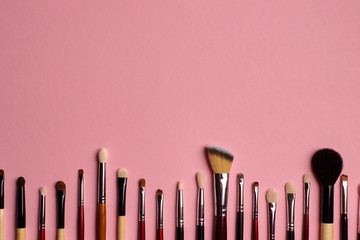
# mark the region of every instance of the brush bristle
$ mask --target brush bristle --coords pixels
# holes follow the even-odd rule
[[[183,185],[181,181],[179,181],[177,185],[177,189],[180,190],[184,189],[183,188]]]
[[[216,173],[229,173],[232,165],[233,159],[234,158],[232,153],[225,149],[221,147],[215,146],[207,146],[206,149],[207,155],[213,172]]]
[[[277,201],[277,195],[278,195],[276,190],[272,188],[268,190],[266,194],[266,198],[268,203],[276,203]]]
[[[258,182],[254,182],[253,184],[253,188],[257,188],[256,187],[258,188],[259,187],[259,183]]]
[[[311,181],[311,179],[310,174],[304,174],[303,178],[303,182],[306,183],[310,183]]]
[[[348,181],[348,176],[344,174],[342,174],[341,179],[341,181]]]
[[[334,185],[338,178],[342,170],[343,162],[341,157],[340,154],[335,151],[331,149],[320,149],[313,155],[311,163],[312,169],[316,177],[320,184],[325,185],[330,185],[328,186]]]
[[[62,181],[58,181],[55,186],[57,191],[62,191],[66,190],[66,184]]]
[[[118,176],[118,178],[127,178],[128,174],[128,173],[127,169],[123,168],[119,169],[117,174]]]
[[[4,175],[4,170],[2,169],[0,169],[0,175]]]
[[[108,157],[108,153],[107,149],[103,148],[101,148],[98,153],[98,159],[100,163],[104,163],[106,162]]]
[[[285,187],[287,195],[288,194],[295,194],[296,192],[296,187],[294,183],[292,182],[288,182]]]
[[[146,185],[146,180],[143,178],[142,177],[139,181],[139,187],[145,187]]]
[[[83,169],[79,169],[78,172],[79,175],[83,175],[84,174],[84,170]]]
[[[44,187],[42,187],[39,189],[40,195],[45,196],[46,194],[46,188]]]
[[[197,175],[196,174],[198,188],[204,188],[205,174],[202,172],[198,172]]]
[[[19,187],[23,187],[25,184],[25,179],[23,177],[19,177],[17,181],[17,186]]]
[[[243,173],[239,173],[237,176],[238,179],[243,179],[244,177]]]
[[[163,191],[160,189],[157,190],[157,195],[163,195]]]

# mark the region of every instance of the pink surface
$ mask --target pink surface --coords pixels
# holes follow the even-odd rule
[[[260,181],[260,239],[267,237],[265,190],[273,186],[279,193],[276,227],[277,239],[285,239],[285,199],[284,186],[287,181],[294,181],[297,186],[296,219],[296,239],[301,238],[302,206],[302,174],[310,171],[310,157],[315,150],[322,147],[330,147],[340,151],[344,160],[344,173],[349,174],[349,239],[355,239],[357,212],[357,186],[360,181],[359,169],[360,119],[359,105],[360,101],[360,2],[356,0],[344,1],[233,0],[227,1],[209,0],[111,1],[15,1],[5,0],[0,2],[0,167],[6,171],[6,239],[14,239],[15,205],[15,182],[18,176],[26,177],[26,188],[28,239],[37,239],[38,190],[42,185],[48,188],[46,225],[48,239],[54,239],[56,232],[55,203],[55,181],[64,180],[67,185],[66,212],[66,234],[68,239],[76,239],[77,171],[79,167],[85,170],[86,240],[95,239],[95,225],[97,150],[104,145],[109,150],[107,195],[108,217],[108,239],[116,239],[116,170],[124,166],[129,172],[127,199],[127,239],[136,239],[137,231],[138,178],[145,177],[147,181],[146,210],[148,239],[155,238],[155,189],[162,188],[165,194],[165,239],[173,239],[175,235],[175,197],[176,181],[184,181],[185,213],[185,235],[187,239],[195,239],[196,189],[195,173],[200,170],[206,172],[206,239],[210,239],[212,229],[213,201],[210,169],[204,156],[203,147],[207,144],[218,144],[231,150],[235,156],[230,179],[228,230],[229,239],[235,238],[235,185],[236,173],[243,172],[246,180],[245,239],[250,239],[251,201],[251,185],[253,181]],[[318,239],[319,189],[313,178],[311,198],[310,239]],[[335,186],[335,238],[339,237],[339,184]]]

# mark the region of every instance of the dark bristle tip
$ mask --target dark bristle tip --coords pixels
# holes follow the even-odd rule
[[[331,149],[325,148],[326,149],[321,149],[316,152],[315,153],[312,158],[311,162],[311,166],[315,176],[318,181],[323,185],[334,185],[338,178],[342,170],[343,164],[342,158],[341,157],[339,153]]]
[[[258,182],[254,182],[253,185],[254,189],[256,187],[259,187],[259,183]]]
[[[0,175],[4,175],[4,170],[2,169],[0,169]]]
[[[139,181],[139,187],[145,187],[146,183],[146,180],[143,178],[142,177]]]
[[[25,184],[25,179],[23,177],[19,177],[17,181],[17,186],[19,187],[23,187]]]
[[[62,181],[58,181],[55,186],[57,191],[62,191],[66,190],[66,184]]]
[[[160,189],[157,190],[157,195],[163,195],[163,191]]]
[[[78,172],[79,175],[83,175],[84,174],[84,170],[83,169],[79,169]]]
[[[206,152],[211,155],[213,154],[216,155],[223,157],[230,161],[233,161],[234,156],[233,155],[231,152],[221,147],[215,146],[206,146],[205,149]]]

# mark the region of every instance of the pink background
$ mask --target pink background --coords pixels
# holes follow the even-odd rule
[[[64,180],[67,185],[66,212],[66,234],[68,239],[76,239],[77,168],[85,168],[86,240],[95,239],[95,225],[97,150],[104,145],[109,151],[107,179],[108,239],[116,239],[116,170],[124,166],[129,172],[127,199],[127,239],[136,239],[137,233],[138,178],[145,177],[147,181],[146,211],[147,223],[147,238],[155,238],[155,189],[162,188],[165,194],[165,239],[173,239],[175,231],[175,197],[176,181],[184,181],[185,213],[185,235],[187,239],[195,239],[196,189],[195,173],[200,170],[206,172],[206,239],[211,239],[213,209],[211,172],[203,153],[204,144],[218,144],[234,152],[235,158],[231,172],[228,211],[228,239],[235,239],[235,185],[236,173],[243,172],[246,180],[245,239],[250,239],[251,201],[251,183],[260,181],[260,239],[267,237],[265,191],[272,186],[279,191],[276,230],[277,239],[285,239],[285,199],[284,186],[287,181],[294,181],[297,186],[296,219],[296,239],[301,238],[302,204],[302,175],[310,170],[310,158],[315,150],[322,147],[330,147],[340,151],[344,160],[344,173],[349,174],[349,239],[355,239],[357,216],[357,186],[360,181],[359,169],[360,119],[359,105],[360,101],[360,1],[266,0],[205,0],[43,1],[24,1],[2,0],[0,4],[0,167],[6,171],[6,239],[15,239],[15,183],[18,176],[26,177],[26,187],[28,239],[37,239],[38,190],[42,185],[48,187],[47,208],[47,237],[54,240],[56,232],[55,203],[55,181]],[[312,178],[311,207],[311,239],[318,239],[319,217],[318,184]],[[339,238],[339,183],[335,189],[335,238]]]

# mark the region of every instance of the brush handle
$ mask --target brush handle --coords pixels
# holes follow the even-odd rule
[[[305,240],[309,240],[309,214],[304,214],[303,217],[303,238],[301,239]]]
[[[294,231],[287,231],[286,238],[288,240],[294,240],[295,238]]]
[[[78,240],[84,240],[84,206],[79,206],[78,209]]]
[[[98,219],[97,220],[97,240],[106,240],[106,203],[98,203],[97,210]]]
[[[57,240],[65,240],[65,229],[63,228],[59,229],[57,229]]]
[[[118,216],[118,229],[117,227],[118,231],[117,233],[118,237],[118,240],[125,240],[125,229],[126,225],[125,220],[125,216]]]
[[[253,219],[252,231],[252,235],[251,240],[257,240],[259,239],[258,230],[258,219]]]
[[[344,240],[348,240],[348,221],[347,214],[341,214],[341,238],[339,239]]]
[[[43,228],[41,231],[40,229],[38,234],[39,238],[37,239],[41,240],[45,240],[45,231]]]
[[[0,209],[0,240],[4,240],[4,209]]]
[[[215,225],[214,240],[227,240],[227,217],[225,216],[215,216]]]
[[[333,223],[321,223],[321,240],[332,240],[334,239],[333,228]]]
[[[156,240],[163,240],[163,229],[157,229],[156,234]]]
[[[145,221],[140,221],[139,224],[139,234],[138,232],[139,236],[139,240],[145,240]]]
[[[204,240],[204,226],[197,226],[196,229],[196,240]]]
[[[237,212],[236,230],[236,240],[243,240],[244,226],[244,213],[242,212]]]
[[[360,233],[357,233],[357,240],[360,240]]]
[[[184,240],[184,228],[182,227],[177,227],[176,230],[176,240]]]
[[[17,228],[16,231],[16,239],[19,240],[26,240],[26,228]]]

